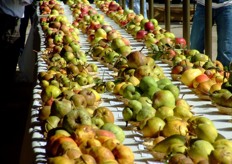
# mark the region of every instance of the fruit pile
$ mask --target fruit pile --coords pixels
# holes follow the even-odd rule
[[[186,49],[186,41],[182,38],[176,38],[174,34],[161,28],[155,19],[144,19],[142,15],[136,15],[132,10],[124,9],[114,1],[95,1],[96,9],[85,0],[68,0],[65,5],[69,6],[73,19],[72,23],[68,20],[60,2],[55,0],[39,1],[40,14],[49,15],[40,17],[40,23],[43,34],[45,47],[39,60],[39,66],[38,81],[41,90],[40,97],[39,119],[46,144],[46,157],[47,163],[110,163],[129,164],[135,163],[135,155],[132,149],[124,144],[127,136],[121,126],[116,124],[116,117],[111,108],[104,105],[104,95],[109,98],[111,93],[115,99],[122,101],[121,118],[129,130],[134,130],[140,134],[144,145],[155,161],[174,163],[182,161],[190,163],[208,162],[212,163],[231,162],[231,141],[223,137],[218,131],[212,120],[202,116],[194,116],[193,108],[185,99],[180,96],[180,88],[165,75],[163,68],[159,65],[159,61],[168,62],[173,70],[176,65],[183,66],[179,63],[188,65],[189,69],[182,68],[182,73],[175,73],[181,76],[177,79],[194,91],[199,90],[201,82],[209,80],[208,75],[217,77],[218,81],[226,81],[225,75],[222,79],[220,70],[225,74],[224,69],[218,61],[207,69],[199,68],[210,60],[205,55]],[[115,29],[105,21],[106,18],[114,20],[127,34]],[[98,67],[97,62],[109,68],[111,78],[106,79],[105,71]],[[137,45],[144,45],[141,49],[135,50],[130,40],[137,40]],[[210,90],[211,95],[216,94],[217,86]],[[202,92],[208,93],[206,89],[202,86]],[[229,100],[231,96],[223,94]],[[214,75],[210,70],[217,70]],[[97,60],[89,62],[90,58]],[[200,63],[197,58],[203,59]],[[98,7],[102,12],[96,11]],[[87,52],[82,50],[87,47]],[[147,56],[145,51],[150,51]],[[216,66],[218,69],[211,68]]]

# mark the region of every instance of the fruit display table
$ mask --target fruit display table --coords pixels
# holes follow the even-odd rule
[[[231,139],[232,134],[232,130],[231,115],[224,115],[219,113],[217,108],[213,106],[211,102],[207,100],[202,100],[190,89],[179,81],[173,81],[171,75],[171,67],[161,61],[157,60],[156,63],[158,65],[163,69],[165,76],[169,78],[175,85],[179,86],[180,90],[180,96],[187,100],[187,101],[192,107],[192,112],[196,115],[201,115],[206,117],[213,121],[219,133],[227,139]],[[143,143],[147,140],[143,138],[141,133],[133,129],[132,124],[127,126],[123,118],[122,111],[124,107],[124,102],[120,100],[112,93],[108,92],[101,94],[102,102],[99,106],[105,106],[109,108],[114,114],[115,120],[115,124],[119,126],[124,130],[125,134],[125,139],[124,144],[132,149],[132,150],[135,155],[135,164],[156,163],[161,163],[154,160],[153,156],[149,152],[146,148]],[[46,163],[46,143],[43,132],[42,133],[41,123],[38,119],[39,111],[42,105],[41,102],[41,86],[38,80],[34,88],[33,93],[33,102],[31,110],[30,121],[30,133],[32,137],[32,148],[35,155],[35,162],[39,164]],[[120,32],[121,35],[129,40],[133,51],[142,50],[142,53],[148,54],[148,49],[142,47],[145,46],[143,42],[138,42],[129,34],[111,19],[98,9],[98,12],[104,15],[105,22],[111,25],[115,29]],[[95,60],[91,57],[87,55],[87,63],[95,63],[98,67],[98,76],[103,80],[114,80],[114,76],[115,72],[110,69],[106,66],[100,62]],[[37,53],[38,74],[39,72],[47,71],[47,65],[43,58],[43,52],[46,48],[44,43],[46,39],[40,25],[38,25],[38,31],[41,43],[41,51]],[[88,39],[86,34],[80,33],[80,40],[81,50],[88,52],[91,45],[87,40]],[[68,6],[63,4],[64,10],[64,15],[66,15],[69,21],[73,21],[72,15],[70,11]],[[38,18],[42,18],[37,11]],[[94,7],[96,5],[91,5]]]

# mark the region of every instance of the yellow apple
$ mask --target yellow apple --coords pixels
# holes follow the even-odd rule
[[[200,69],[196,68],[190,68],[186,70],[186,72],[185,70],[181,76],[180,81],[184,84],[190,88],[194,87],[193,86],[193,80],[198,76],[202,74],[202,71]]]

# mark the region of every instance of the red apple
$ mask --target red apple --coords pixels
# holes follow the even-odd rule
[[[109,10],[112,11],[117,11],[119,7],[119,4],[114,1],[110,2],[110,3],[108,7]]]
[[[175,40],[175,44],[179,46],[181,47],[179,48],[185,48],[187,43],[186,42],[185,38],[180,37],[176,37]]]
[[[193,88],[197,88],[197,87],[201,82],[208,81],[210,78],[205,74],[203,73],[199,75],[193,80]]]
[[[154,24],[151,22],[149,21],[144,24],[144,29],[149,32],[149,31],[153,31],[154,29]]]
[[[139,30],[136,34],[136,39],[139,40],[143,40],[148,32],[145,30]]]

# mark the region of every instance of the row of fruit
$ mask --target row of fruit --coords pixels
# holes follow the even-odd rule
[[[143,41],[147,48],[152,51],[151,56],[155,59],[161,60],[169,64],[172,68],[171,74],[172,74],[174,80],[179,80],[193,90],[200,98],[205,99],[212,100],[212,103],[225,108],[228,107],[226,113],[230,114],[232,110],[231,105],[228,98],[231,97],[231,90],[229,86],[231,86],[232,80],[229,80],[230,72],[230,68],[224,68],[221,62],[217,60],[213,61],[205,54],[200,53],[196,49],[188,50],[186,47],[186,41],[182,38],[177,38],[174,34],[163,29],[159,26],[158,22],[154,19],[144,19],[141,14],[135,14],[132,10],[127,10],[122,14],[120,6],[115,11],[110,10],[110,6],[114,6],[118,5],[117,3],[108,1],[106,2],[101,1],[97,1],[96,4],[99,8],[130,34],[138,41]],[[220,96],[220,102],[214,100],[219,98],[216,92],[222,89],[225,89],[229,91],[227,96]],[[127,22],[123,26],[121,22],[126,22]],[[194,68],[187,71],[185,71],[190,68]],[[215,94],[212,93],[216,90]]]
[[[232,153],[224,149],[226,145],[222,150],[216,149],[220,140],[216,139],[219,135],[211,121],[204,117],[193,116],[188,105],[186,105],[188,110],[183,110],[183,106],[176,106],[176,102],[180,99],[175,100],[173,95],[167,96],[166,97],[160,93],[163,88],[158,88],[151,97],[150,106],[156,109],[146,113],[151,117],[142,118],[143,116],[142,112],[145,107],[141,107],[142,105],[137,102],[136,107],[132,108],[132,104],[136,102],[136,97],[131,98],[127,96],[122,96],[128,100],[124,111],[125,115],[124,117],[125,121],[131,120],[139,122],[139,130],[148,137],[159,137],[161,136],[165,138],[162,142],[153,145],[152,150],[156,159],[168,158],[177,153],[177,158],[183,158],[183,154],[186,155],[189,162],[189,156],[193,162],[197,163],[201,161],[219,162],[221,157],[216,155],[219,152],[225,154],[231,154]],[[125,15],[129,12],[122,12],[120,7],[115,10],[110,9],[110,5],[116,5],[114,1],[103,2],[97,1],[96,4],[101,10],[123,28],[130,34],[130,31],[135,32],[131,35],[137,40],[146,42],[147,37],[153,36],[156,40],[155,44],[148,44],[148,49],[150,48],[153,52],[152,57],[156,59],[162,59],[166,51],[173,56],[167,58],[172,67],[176,64],[182,61],[184,63],[193,63],[189,70],[183,71],[186,74],[181,74],[180,79],[181,82],[191,88],[193,87],[193,80],[195,80],[194,85],[194,91],[199,90],[203,93],[209,93],[209,89],[213,94],[222,89],[219,87],[215,87],[227,82],[228,75],[229,73],[225,71],[222,65],[219,61],[211,62],[207,55],[199,53],[195,50],[186,50],[186,42],[180,38],[172,38],[173,34],[168,37],[164,35],[160,38],[160,33],[154,30],[154,27],[150,28],[145,27],[145,22],[149,22],[151,25],[151,21],[145,19],[141,19],[141,23],[136,23],[140,26],[138,32],[134,26],[132,30],[128,31],[127,30],[128,25],[135,24],[136,15],[124,25],[119,22],[125,20]],[[195,78],[199,75],[203,76],[212,70],[212,74],[215,78],[211,84],[216,84],[211,89],[211,85],[205,86],[196,80],[202,77]],[[188,56],[184,53],[193,54],[188,60],[172,61],[172,59],[177,55],[176,51],[183,55],[183,59],[187,59]],[[184,142],[191,143],[189,145],[178,143],[178,135],[185,136]],[[135,88],[141,92],[140,84],[142,85],[142,78],[139,78],[140,82]],[[124,84],[121,93],[123,93],[125,88],[133,86]],[[164,121],[164,127],[163,124],[156,117],[162,118]],[[170,117],[166,115],[165,110],[169,110]],[[171,90],[175,90],[175,93],[179,93],[176,88]],[[127,58],[134,53],[134,51],[127,56]],[[137,36],[143,33],[144,37]],[[176,55],[170,50],[175,50]],[[158,30],[167,34],[164,30]],[[211,125],[206,125],[208,121],[209,121]],[[136,70],[140,65],[135,66]],[[204,65],[204,69],[199,67]],[[205,119],[205,123],[200,121]],[[152,84],[156,85],[154,80]],[[231,97],[229,93],[227,98]],[[162,97],[165,100],[161,102]],[[172,109],[167,109],[167,107],[171,107]],[[149,33],[155,34],[150,36]],[[158,26],[157,24],[153,24],[154,26]],[[161,81],[156,79],[158,83]],[[146,90],[150,87],[146,86]],[[202,85],[202,90],[199,88]],[[175,140],[174,142],[168,140]],[[170,156],[166,157],[168,153]],[[153,127],[154,131],[150,128]],[[134,11],[128,11],[132,13]],[[172,85],[166,85],[170,87]],[[228,139],[226,142],[230,142]],[[182,154],[182,156],[178,156],[178,155]],[[135,74],[130,74],[131,76]],[[209,142],[210,144],[206,146]]]
[[[165,35],[159,39],[155,38],[157,36],[151,28],[149,32],[143,34],[147,40],[145,44],[147,48],[154,51],[148,56],[143,54],[143,50],[133,51],[129,41],[111,26],[104,21],[104,15],[100,14],[94,8],[89,5],[88,1],[69,0],[67,2],[73,14],[74,22],[71,24],[65,20],[65,16],[61,16],[53,11],[53,14],[47,17],[43,17],[40,22],[46,39],[46,49],[43,55],[47,70],[39,73],[39,77],[42,90],[41,94],[42,104],[40,119],[42,123],[47,142],[48,163],[55,163],[61,160],[78,163],[82,160],[88,159],[99,163],[103,162],[120,163],[134,163],[134,157],[130,148],[122,144],[125,136],[121,128],[114,124],[112,112],[105,107],[99,107],[102,99],[100,93],[110,91],[115,94],[118,99],[123,101],[125,106],[122,112],[124,121],[134,126],[142,134],[145,139],[149,139],[153,142],[147,146],[156,161],[168,161],[173,163],[179,159],[197,163],[210,160],[210,162],[222,160],[221,156],[217,153],[231,153],[230,145],[230,141],[220,136],[213,122],[205,117],[197,116],[193,116],[190,105],[183,99],[179,95],[180,91],[178,87],[173,84],[171,80],[165,77],[163,70],[156,62],[157,54],[154,48],[158,48],[159,56],[163,56],[167,47],[174,46],[176,51],[185,52],[184,49],[183,39],[176,39],[173,34],[160,28],[158,31]],[[87,35],[87,39],[90,43],[89,53],[94,59],[103,63],[111,69],[115,71],[114,80],[108,90],[102,88],[107,87],[106,83],[99,78],[97,69],[86,69],[90,65],[87,60],[87,52],[80,59],[81,49],[81,44],[79,36],[79,30]],[[128,27],[137,15],[132,10],[124,10],[114,1],[95,1],[96,7],[103,8],[107,16],[111,18],[118,18],[116,22],[123,28]],[[85,74],[86,79],[90,75],[92,79],[86,83],[80,82],[78,76]],[[51,7],[58,3],[48,1],[41,1],[40,6],[47,5]],[[143,41],[143,37],[137,35],[137,31],[134,40]],[[131,19],[126,22],[124,16],[130,13]],[[137,22],[141,28],[140,21],[148,21],[139,15],[142,19]],[[111,135],[110,139],[105,136],[100,136],[104,134]],[[65,24],[70,28],[61,28]],[[74,33],[74,37],[68,33],[71,31]],[[132,26],[130,31],[136,31]],[[106,115],[112,119],[104,118]],[[42,117],[42,113],[48,114]],[[124,21],[121,25],[119,20]],[[154,23],[159,27],[158,22]],[[70,46],[72,52],[70,56]],[[112,135],[116,136],[112,140]]]
[[[103,100],[100,93],[100,87],[103,83],[99,73],[98,66],[94,63],[88,63],[87,57],[87,53],[82,50],[82,45],[79,37],[80,33],[75,24],[69,21],[65,15],[61,15],[59,10],[63,11],[62,4],[58,1],[39,1],[40,14],[44,14],[43,9],[51,8],[51,12],[48,16],[40,17],[40,24],[43,34],[45,47],[41,56],[45,69],[38,72],[38,78],[41,89],[41,102],[42,106],[39,110],[39,119],[41,123],[42,129],[46,142],[46,156],[48,163],[102,163],[106,162],[117,163],[134,163],[134,155],[131,149],[123,144],[125,138],[125,134],[121,127],[115,124],[115,117],[113,113],[108,107],[100,106]],[[108,91],[112,89],[110,81],[104,82]],[[79,3],[80,5],[85,4],[89,6],[88,1]],[[54,10],[58,10],[56,13]]]

